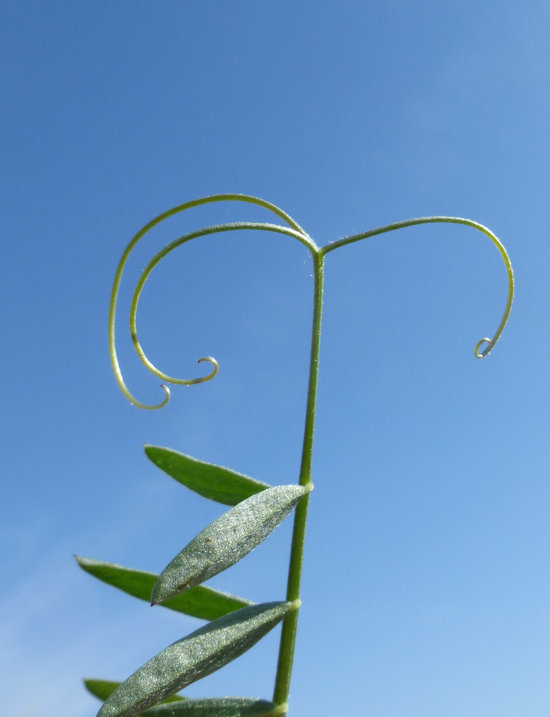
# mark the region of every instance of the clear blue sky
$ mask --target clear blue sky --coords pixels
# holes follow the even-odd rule
[[[463,227],[437,226],[409,229],[350,246],[328,256],[314,474],[299,633],[291,698],[291,717],[357,714],[380,717],[546,717],[550,712],[550,541],[548,260],[550,12],[547,2],[325,2],[25,1],[5,0],[0,11],[3,103],[2,150],[3,438],[0,629],[3,711],[14,717],[94,717],[98,704],[80,685],[81,676],[122,679],[158,650],[196,628],[200,622],[131,599],[77,570],[72,553],[157,572],[221,509],[180,487],[146,461],[142,443],[165,445],[276,484],[296,481],[304,410],[312,286],[310,258],[303,246],[285,237],[256,234],[211,237],[183,247],[156,270],[145,290],[139,330],[146,350],[165,371],[192,376],[199,356],[212,354],[220,361],[220,375],[209,384],[177,390],[163,412],[142,412],[126,403],[111,375],[106,346],[107,303],[117,259],[134,232],[153,216],[178,203],[217,192],[248,192],[277,203],[322,243],[389,222],[433,213],[467,216],[491,227],[507,246],[517,275],[517,295],[508,327],[490,358],[474,359],[474,344],[498,325],[506,297],[506,274],[496,249],[479,233]],[[125,314],[138,273],[162,243],[203,224],[269,217],[242,206],[207,208],[172,221],[140,248],[125,277],[119,320],[121,361],[130,387],[145,401],[159,400],[158,380],[141,370],[129,344]],[[250,556],[210,584],[258,601],[284,598],[289,520]],[[271,697],[277,639],[275,633],[229,667],[188,689],[192,696],[222,694]]]

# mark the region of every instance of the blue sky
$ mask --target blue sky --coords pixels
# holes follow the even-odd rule
[[[342,248],[328,256],[312,497],[303,581],[303,600],[289,715],[371,714],[380,717],[543,717],[550,712],[549,425],[548,237],[545,217],[550,189],[548,3],[324,2],[3,2],[1,13],[3,96],[3,334],[4,459],[1,534],[4,582],[0,604],[4,710],[15,717],[92,717],[99,706],[80,686],[82,676],[122,679],[158,650],[199,626],[197,621],[134,601],[77,570],[73,553],[158,572],[221,508],[181,488],[146,461],[143,443],[165,445],[275,484],[295,482],[299,465],[312,293],[311,263],[306,249],[289,238],[250,233],[209,237],[184,246],[154,272],[144,292],[139,323],[143,345],[163,370],[193,376],[198,356],[214,355],[220,363],[219,377],[208,384],[177,390],[163,412],[142,412],[127,404],[111,376],[106,343],[107,304],[116,263],[130,237],[149,219],[176,204],[215,192],[248,192],[280,205],[321,244],[396,220],[436,213],[470,217],[490,227],[507,246],[516,271],[517,293],[508,328],[490,358],[476,362],[472,348],[499,323],[506,299],[506,278],[500,255],[484,236],[466,227],[434,226],[408,229]],[[142,371],[131,350],[125,317],[138,273],[165,241],[209,223],[270,218],[250,207],[207,207],[168,222],[136,252],[125,277],[118,320],[121,362],[129,385],[143,401],[159,400],[158,380]],[[258,601],[283,599],[290,530],[290,520],[243,562],[211,581],[211,585]],[[275,633],[229,667],[189,688],[189,695],[247,694],[270,698],[278,643]]]

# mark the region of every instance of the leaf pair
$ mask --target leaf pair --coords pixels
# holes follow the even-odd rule
[[[275,602],[246,607],[205,625],[189,635],[167,647],[137,670],[110,695],[98,713],[97,717],[133,717],[182,689],[186,686],[219,669],[249,649],[286,616],[290,610],[297,608],[297,603]],[[168,716],[173,705],[162,706],[163,711],[151,713]],[[235,717],[244,713],[232,712]],[[186,713],[173,711],[173,715]],[[203,711],[205,717],[210,713]],[[263,714],[251,712],[247,714]]]
[[[297,485],[272,487],[224,467],[204,462],[169,449],[146,445],[145,452],[152,462],[175,479],[201,495],[233,507],[194,538],[171,562],[162,572],[152,590],[151,597],[152,604],[163,602],[205,581],[233,565],[261,543],[290,512],[308,489]]]
[[[241,502],[209,525],[186,546],[163,571],[160,576],[150,573],[92,559],[76,556],[76,560],[82,569],[107,583],[141,599],[163,604],[172,609],[192,616],[211,620],[250,604],[250,602],[198,584],[224,570],[234,564],[260,544],[291,511],[299,500],[309,490],[301,486],[291,485],[270,488]]]
[[[180,483],[203,496],[226,505],[234,505],[270,487],[268,485],[230,469],[201,461],[170,449],[147,445],[145,449],[146,454],[153,463]],[[191,616],[208,620],[212,620],[253,603],[208,587],[198,586],[162,602],[164,606]],[[159,575],[89,558],[75,556],[81,568],[98,579],[142,600],[151,601],[151,593]]]
[[[282,521],[292,510],[300,499],[310,489],[297,485],[287,485],[268,488],[242,501],[209,525],[190,542],[171,562],[162,572],[153,588],[151,596],[153,604],[159,603],[203,582],[233,565],[259,545]]]

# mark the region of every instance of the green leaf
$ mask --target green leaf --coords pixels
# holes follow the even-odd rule
[[[113,681],[94,679],[84,679],[83,681],[86,688],[92,695],[103,701],[105,701],[116,689],[121,683]]]
[[[259,545],[280,522],[288,515],[308,489],[298,485],[288,485],[269,488],[239,503],[210,524],[189,543],[170,563],[161,573],[153,588],[151,595],[152,603],[159,603],[192,587],[199,584],[233,565]]]
[[[224,467],[204,462],[167,448],[145,445],[145,452],[147,456],[154,464],[176,480],[202,496],[226,505],[234,505],[251,496],[266,489],[269,485]]]
[[[281,602],[272,602],[244,608],[205,625],[186,637],[170,645],[142,666],[120,685],[99,710],[97,717],[133,717],[190,684],[219,669],[248,650],[285,617],[290,610],[297,607],[297,603]]]
[[[104,702],[122,683],[120,682],[95,679],[84,679],[83,681],[86,688],[92,695]],[[175,695],[167,698],[164,702],[183,701],[185,698]]]
[[[251,604],[253,602],[206,587],[198,586],[191,589],[184,594],[175,596],[166,601],[163,606],[182,613],[195,617],[208,620],[212,620]],[[95,577],[127,593],[150,603],[152,590],[158,575],[96,560],[89,558],[75,556],[78,563],[81,568]]]
[[[264,700],[248,698],[209,698],[189,700],[175,705],[160,705],[149,709],[142,713],[142,717],[267,717],[281,713],[280,708],[277,712],[275,704]]]

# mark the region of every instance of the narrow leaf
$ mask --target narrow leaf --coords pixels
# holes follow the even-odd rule
[[[209,698],[188,700],[179,704],[161,705],[151,708],[142,713],[143,717],[270,717],[281,713],[272,702],[249,698],[226,698]]]
[[[198,586],[191,589],[184,594],[175,596],[166,601],[163,606],[182,613],[195,617],[208,620],[212,620],[251,604],[253,602],[206,587]],[[150,603],[152,590],[158,575],[96,560],[89,558],[75,556],[77,561],[81,568],[95,577],[127,593]]]
[[[241,502],[210,524],[189,543],[171,562],[162,572],[153,588],[151,596],[152,603],[159,603],[192,587],[199,584],[233,565],[259,545],[282,521],[291,511],[308,489],[297,485],[288,485],[269,488]]]
[[[241,501],[269,487],[269,485],[224,467],[204,462],[167,448],[145,445],[145,452],[147,456],[154,464],[179,482],[202,496],[226,505],[236,505]]]
[[[97,717],[133,717],[190,684],[219,669],[248,650],[285,617],[290,610],[297,607],[296,603],[274,602],[246,607],[205,625],[186,637],[170,645],[142,666],[120,685],[99,710]]]
[[[86,688],[94,697],[96,697],[102,701],[105,701],[122,683],[120,682],[95,679],[84,679],[83,681]],[[175,695],[167,698],[164,702],[183,701],[185,698]]]

